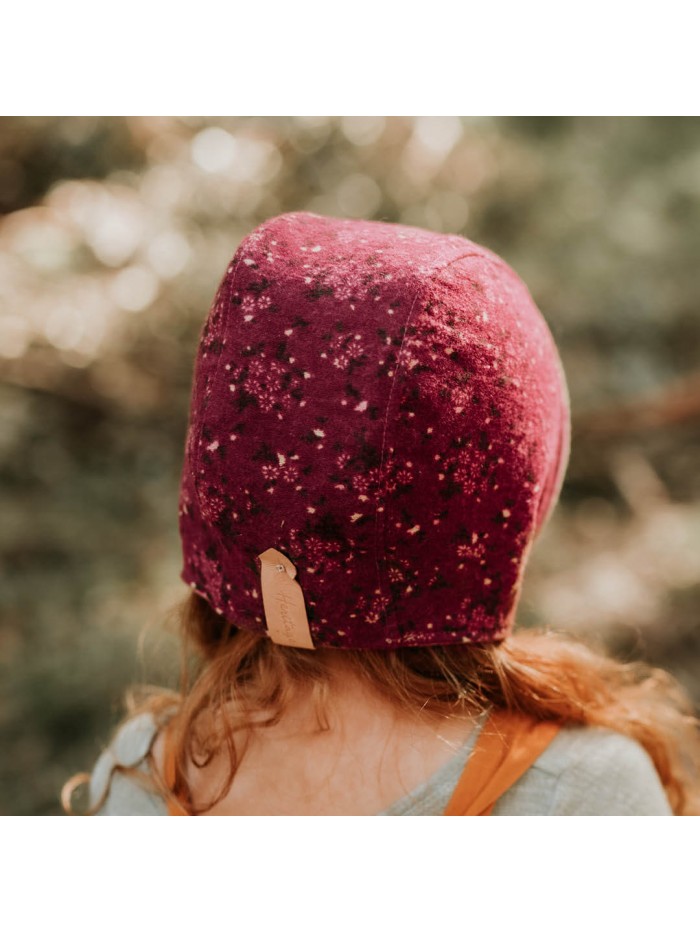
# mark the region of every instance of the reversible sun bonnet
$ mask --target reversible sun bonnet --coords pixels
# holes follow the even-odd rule
[[[181,577],[231,625],[269,635],[277,643],[307,648],[388,649],[397,647],[499,642],[511,631],[529,551],[556,503],[570,452],[569,392],[553,337],[520,277],[493,252],[462,237],[396,224],[293,212],[266,220],[241,242],[219,286],[199,341],[181,487],[179,520],[184,562]]]

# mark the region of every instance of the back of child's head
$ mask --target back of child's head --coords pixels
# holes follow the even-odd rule
[[[500,642],[511,631],[529,550],[557,501],[569,454],[569,400],[561,363],[549,329],[520,277],[494,253],[464,238],[390,223],[332,218],[300,211],[269,219],[243,240],[225,273],[203,330],[198,351],[180,501],[180,524],[184,557],[183,579],[227,622],[286,644],[310,648],[373,649]]]

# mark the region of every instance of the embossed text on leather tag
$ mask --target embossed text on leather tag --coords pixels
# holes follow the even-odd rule
[[[296,568],[287,557],[275,548],[269,548],[258,556],[261,563],[261,587],[268,634],[273,641],[279,644],[310,649],[314,648],[306,612],[303,594],[300,585],[295,579],[297,572]]]

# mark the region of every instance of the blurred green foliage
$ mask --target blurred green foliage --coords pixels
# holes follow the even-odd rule
[[[144,678],[172,684],[176,668],[176,637],[161,623],[187,589],[180,581],[177,494],[196,341],[219,278],[242,236],[270,215],[296,209],[401,222],[464,235],[500,253],[526,280],[561,349],[571,394],[574,423],[572,458],[560,506],[532,556],[521,611],[521,624],[544,624],[590,635],[622,657],[640,657],[670,668],[699,699],[700,641],[697,620],[700,589],[700,288],[700,120],[694,118],[482,117],[72,118],[5,118],[0,123],[0,558],[3,578],[0,593],[0,813],[57,813],[59,785],[74,771],[89,768],[120,715],[120,698],[126,685]],[[146,665],[136,656],[139,635],[147,624]]]

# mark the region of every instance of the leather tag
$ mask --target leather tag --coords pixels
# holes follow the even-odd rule
[[[310,649],[314,648],[306,612],[303,594],[300,585],[295,579],[297,572],[296,568],[288,558],[275,548],[269,548],[258,556],[261,563],[261,587],[268,634],[273,641],[283,645]]]

